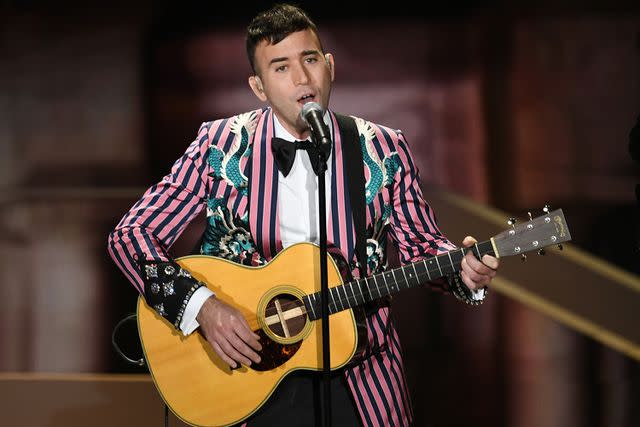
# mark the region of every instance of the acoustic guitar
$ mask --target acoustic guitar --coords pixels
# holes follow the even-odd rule
[[[245,420],[262,406],[287,374],[300,369],[322,371],[322,334],[320,318],[320,280],[319,247],[309,243],[300,243],[283,250],[266,265],[259,267],[248,267],[215,257],[198,255],[179,258],[176,262],[216,293],[216,297],[237,308],[247,320],[252,330],[259,335],[262,346],[260,363],[233,370],[216,355],[204,337],[197,332],[185,337],[147,305],[141,296],[138,302],[138,326],[147,364],[159,393],[172,411],[183,421],[194,426],[226,426]],[[561,209],[550,212],[547,208],[545,214],[518,225],[470,248],[461,248],[365,278],[344,283],[334,260],[329,256],[328,267],[330,326],[330,357],[332,370],[343,367],[356,355],[364,341],[353,310],[366,303],[458,271],[464,254],[470,250],[478,259],[487,254],[499,257],[518,255],[568,241],[572,238]]]

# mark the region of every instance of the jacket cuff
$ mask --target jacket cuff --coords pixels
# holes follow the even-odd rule
[[[188,302],[194,292],[205,284],[194,279],[188,271],[181,268],[177,263],[170,261],[145,260],[140,263],[144,285],[146,303],[150,306],[161,316],[171,323],[178,330]]]

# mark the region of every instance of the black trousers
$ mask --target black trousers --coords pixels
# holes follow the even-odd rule
[[[272,427],[278,425],[287,425],[287,427],[322,427],[321,420],[322,388],[322,373],[303,371],[297,371],[288,375],[279,385],[276,390],[266,403],[252,416],[247,421],[249,427]],[[332,426],[337,427],[345,426],[352,427],[362,426],[359,415],[352,396],[344,378],[344,372],[340,371],[332,373],[331,382],[331,400]]]

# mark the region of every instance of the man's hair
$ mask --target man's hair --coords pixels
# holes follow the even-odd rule
[[[256,46],[261,42],[266,40],[269,44],[277,44],[289,35],[295,32],[311,29],[319,39],[318,31],[316,26],[301,8],[288,4],[277,4],[270,9],[259,14],[254,18],[247,28],[246,41],[246,45],[247,55],[253,72],[256,73],[255,60],[255,56]]]

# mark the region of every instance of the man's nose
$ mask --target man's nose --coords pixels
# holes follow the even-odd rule
[[[293,81],[295,85],[301,85],[306,84],[309,82],[309,78],[308,71],[302,64],[298,64],[300,65],[295,66],[293,72]]]

